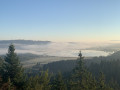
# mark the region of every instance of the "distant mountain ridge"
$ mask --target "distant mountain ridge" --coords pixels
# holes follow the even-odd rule
[[[14,43],[21,44],[25,44],[29,45],[34,44],[48,44],[52,42],[50,41],[40,41],[28,40],[0,40],[0,44],[9,44],[13,43],[14,45]]]

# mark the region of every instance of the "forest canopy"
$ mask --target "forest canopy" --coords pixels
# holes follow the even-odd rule
[[[119,60],[107,60],[109,59],[104,60],[100,60],[101,56],[99,59],[94,57],[92,61],[96,61],[94,62],[87,62],[87,60],[84,60],[84,56],[83,58],[81,51],[78,55],[78,58],[74,61],[71,60],[67,61],[60,61],[51,63],[41,66],[41,64],[39,62],[37,65],[33,66],[33,69],[30,69],[26,71],[21,64],[21,63],[18,56],[15,52],[15,46],[12,44],[11,44],[8,49],[8,53],[3,57],[5,58],[0,58],[0,89],[3,90],[119,90],[120,88],[120,77],[119,79],[120,74],[119,70],[120,62]],[[110,55],[108,58],[110,59]],[[106,58],[104,57],[103,57],[104,59]],[[37,68],[37,70],[34,69]]]

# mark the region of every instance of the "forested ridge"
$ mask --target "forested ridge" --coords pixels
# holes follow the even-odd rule
[[[4,44],[2,45],[11,43],[22,44],[26,44],[24,45],[29,44],[27,45],[36,44],[48,44],[52,42],[50,41],[39,41],[27,40],[0,40],[0,44]]]
[[[32,67],[34,68],[26,71],[21,64],[18,56],[15,52],[15,48],[13,44],[11,44],[8,49],[8,53],[3,57],[5,58],[0,58],[0,90],[120,90],[120,70],[119,72],[120,67],[120,63],[119,58],[117,60],[113,60],[116,58],[112,58],[100,57],[92,58],[92,60],[91,61],[87,60],[84,60],[84,56],[83,58],[81,51],[78,55],[78,57],[76,60],[62,61],[50,63],[45,65],[41,66],[40,62],[36,65]]]

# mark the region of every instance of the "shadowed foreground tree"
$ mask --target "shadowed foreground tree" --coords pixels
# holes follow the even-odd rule
[[[52,83],[52,87],[51,90],[67,90],[67,88],[64,82],[62,74],[61,75],[60,71],[54,79]]]
[[[83,60],[82,54],[80,50],[78,61],[78,64],[77,65],[73,71],[73,72],[70,82],[70,89],[73,90],[95,90],[96,88],[96,82],[94,78],[93,80],[92,74],[89,72],[87,70],[84,65]]]
[[[15,86],[20,89],[21,88],[23,88],[25,78],[24,77],[24,73],[23,75],[24,72],[19,60],[19,59],[16,53],[15,52],[15,48],[13,44],[12,43],[9,47],[8,52],[5,57],[5,63],[4,68],[5,66],[4,71],[4,76],[3,77],[5,81],[9,81],[10,78],[11,83]]]
[[[29,77],[27,84],[28,82],[27,88],[24,90],[51,90],[50,87],[49,82],[50,84],[50,79],[48,75],[48,71],[44,71],[46,72],[43,72],[39,75],[37,75],[33,77],[31,77],[33,76]]]
[[[100,72],[98,80],[97,90],[114,90],[114,89],[105,84],[105,78],[103,72]]]

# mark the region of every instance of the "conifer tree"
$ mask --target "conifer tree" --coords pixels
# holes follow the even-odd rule
[[[115,90],[120,90],[120,86],[117,81],[116,81],[113,79],[112,78],[109,82],[109,86],[110,86]]]
[[[8,81],[10,77],[11,83],[14,83],[12,84],[18,87],[22,87],[24,83],[23,84],[24,80],[23,69],[21,65],[18,57],[16,53],[15,52],[15,48],[13,44],[12,43],[9,47],[8,52],[5,57],[5,71],[4,78]]]
[[[92,76],[93,75],[89,72],[87,70],[84,65],[83,60],[82,54],[80,50],[79,56],[78,54],[79,57],[77,65],[73,71],[72,78],[71,76],[70,84],[71,90],[95,90],[96,86],[95,83],[96,83]]]
[[[2,79],[2,77],[4,72],[3,63],[4,60],[0,57],[0,73]]]
[[[100,89],[101,90],[105,89],[106,85],[105,84],[105,78],[103,73],[101,71],[98,79],[99,90]]]
[[[100,74],[98,80],[98,86],[97,90],[112,90],[114,89],[105,84],[105,77],[103,73],[104,72],[100,72]]]
[[[2,77],[0,75],[0,90],[1,88],[3,83],[2,82]]]
[[[48,70],[47,70],[43,72],[42,72],[39,80],[39,84],[42,86],[42,90],[50,90],[50,84],[49,86],[50,80],[50,76],[49,78]]]
[[[52,90],[66,90],[66,86],[63,79],[62,74],[59,72],[56,77],[57,78],[54,78],[52,85]]]
[[[2,68],[3,60],[0,56],[0,70]]]
[[[28,80],[28,85],[26,89],[27,90],[50,90],[50,84],[49,86],[50,80],[50,79],[48,75],[48,71],[44,71],[46,72],[43,72],[39,75],[33,76],[35,77],[30,77]]]

